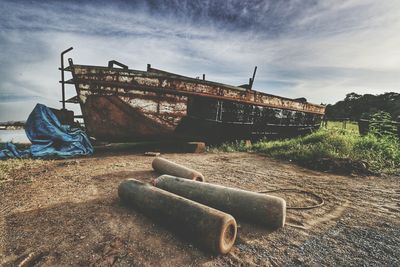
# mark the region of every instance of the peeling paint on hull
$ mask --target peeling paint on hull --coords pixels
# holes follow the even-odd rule
[[[242,88],[182,76],[149,68],[147,72],[141,71],[81,65],[72,65],[67,69],[72,72],[73,80],[69,82],[75,84],[85,123],[89,135],[103,141],[116,141],[158,140],[179,139],[213,141],[221,141],[239,139],[250,139],[273,135],[286,136],[292,136],[308,132],[319,127],[320,122],[325,110],[322,106],[267,94]]]

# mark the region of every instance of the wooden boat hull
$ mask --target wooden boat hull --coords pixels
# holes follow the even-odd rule
[[[191,140],[211,142],[218,142],[239,139],[255,139],[267,136],[289,137],[309,132],[319,127],[324,111],[324,107],[317,105],[269,95],[255,91],[189,78],[152,69],[145,72],[92,66],[72,65],[67,69],[72,72],[73,80],[69,82],[75,84],[79,102],[87,131],[89,135],[101,141],[122,142],[130,141]]]

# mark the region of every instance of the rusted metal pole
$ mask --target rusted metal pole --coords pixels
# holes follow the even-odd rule
[[[198,181],[202,182],[206,181],[203,175],[199,172],[195,170],[186,167],[168,160],[160,157],[156,157],[152,162],[152,166],[154,170],[161,174],[166,174],[184,178]]]
[[[236,221],[231,215],[174,194],[144,183],[134,179],[129,179],[124,181],[119,185],[118,192],[119,196],[124,203],[135,208],[149,217],[169,227],[175,229],[186,238],[189,238],[211,252],[225,254],[229,252],[234,243],[236,238],[237,228]]]
[[[62,104],[64,110],[65,108],[65,85],[64,68],[64,55],[73,49],[73,47],[71,47],[65,50],[61,53],[61,76],[62,94]]]
[[[247,221],[266,226],[270,228],[279,228],[284,226],[286,214],[286,201],[282,198],[224,186],[213,184],[203,182],[203,183],[166,175],[162,175],[153,181],[153,185],[157,187],[181,196],[203,204],[231,214],[236,217]]]
[[[252,78],[251,79],[250,88],[249,89],[251,90],[253,86],[254,81],[257,69],[257,66],[255,66]]]

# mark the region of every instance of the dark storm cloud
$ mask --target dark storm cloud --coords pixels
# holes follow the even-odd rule
[[[319,1],[308,1],[288,0],[278,1],[272,0],[266,1],[262,0],[246,1],[195,1],[188,0],[166,1],[142,0],[136,1],[98,1],[29,1],[3,2],[0,6],[3,10],[18,8],[17,14],[12,10],[0,18],[0,22],[3,28],[16,30],[55,31],[63,31],[87,34],[112,35],[139,34],[128,27],[123,28],[115,27],[119,22],[121,26],[129,26],[134,28],[139,25],[149,23],[145,20],[140,20],[142,14],[146,14],[161,20],[169,21],[174,20],[176,24],[220,28],[225,31],[244,32],[252,31],[260,36],[272,38],[300,30],[304,31],[311,29],[299,27],[297,22],[312,13],[327,10],[328,6],[321,5]],[[350,14],[354,11],[350,9],[345,11]],[[351,22],[351,15],[345,20]],[[319,25],[325,22],[318,21]],[[316,24],[311,27],[318,27]],[[134,17],[139,14],[139,18]],[[163,36],[163,32],[158,33]]]
[[[70,46],[76,47],[69,55],[78,63],[105,65],[108,60],[115,59],[123,62],[134,68],[143,68],[147,62],[161,68],[191,76],[198,76],[205,72],[208,79],[234,84],[243,84],[247,81],[255,65],[259,66],[255,84],[256,89],[289,97],[305,97],[314,102],[332,102],[341,98],[350,90],[379,93],[383,90],[397,90],[400,82],[400,56],[398,52],[400,45],[400,3],[395,1],[347,0],[303,1],[299,0],[209,1],[156,1],[152,0],[124,1],[20,1],[2,0],[0,4],[0,64],[0,121],[12,118],[24,119],[35,102],[42,102],[57,107],[60,95],[58,82],[60,74],[57,70],[60,51]]]

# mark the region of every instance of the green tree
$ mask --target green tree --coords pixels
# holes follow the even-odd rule
[[[395,125],[394,125],[392,121],[391,116],[388,112],[380,111],[372,115],[370,120],[369,127],[371,133],[378,136],[391,136],[395,137],[396,135],[397,129]]]
[[[333,105],[326,105],[326,115],[328,119],[333,119],[349,118],[353,120],[358,120],[361,118],[366,119],[370,119],[373,114],[380,110],[390,113],[392,120],[396,120],[397,117],[400,116],[400,93],[389,92],[384,94],[378,95],[367,94],[361,95],[355,93],[351,93],[347,94],[344,100],[339,101]]]

